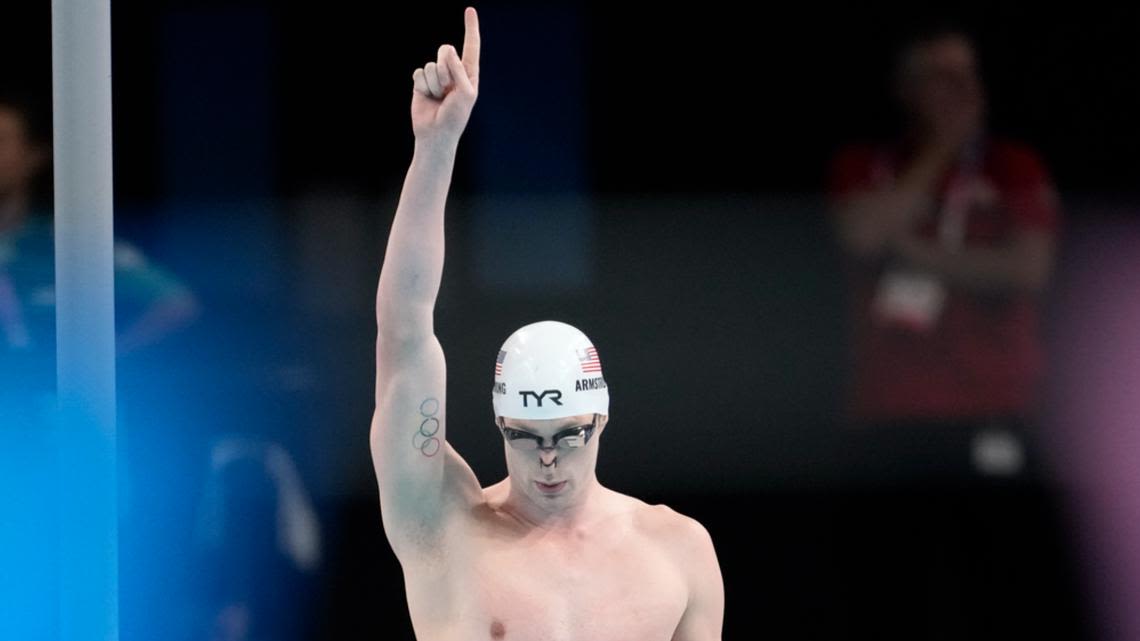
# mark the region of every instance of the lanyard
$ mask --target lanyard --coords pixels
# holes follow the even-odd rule
[[[961,152],[954,172],[941,200],[941,206],[939,210],[936,237],[939,244],[949,250],[958,250],[963,243],[971,206],[971,194],[981,170],[984,147],[981,136],[976,136]],[[890,154],[885,150],[881,150],[877,155],[872,171],[872,178],[877,183],[893,184],[897,177],[897,168]]]

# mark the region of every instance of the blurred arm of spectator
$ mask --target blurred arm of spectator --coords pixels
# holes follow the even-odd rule
[[[953,251],[945,249],[934,243],[910,234],[901,235],[891,243],[892,252],[912,267],[929,272],[953,285],[981,293],[1021,293],[1040,294],[1045,290],[1050,279],[1055,251],[1055,236],[1047,231],[1030,228],[1023,228],[1014,232],[1008,243],[994,247],[968,247]]]
[[[934,214],[943,179],[954,167],[964,150],[980,133],[983,125],[984,99],[979,92],[933,92],[923,84],[930,80],[912,66],[905,66],[898,79],[900,98],[919,114],[914,136],[920,143],[914,160],[889,184],[865,185],[863,189],[852,190],[837,204],[834,218],[840,242],[847,253],[858,259],[879,258],[898,239],[911,233],[917,225]],[[852,168],[842,166],[857,159],[841,157],[838,172],[850,176]]]
[[[299,569],[310,572],[320,565],[321,553],[320,529],[316,513],[291,457],[283,447],[275,442],[266,445],[264,459],[267,471],[278,489],[279,510],[278,515],[278,547],[291,558]]]
[[[964,187],[964,196],[967,202],[982,208],[996,206],[1008,209],[1014,222],[1008,236],[1000,242],[989,244],[971,243],[952,248],[916,233],[913,226],[889,238],[886,243],[886,252],[909,266],[930,273],[951,285],[981,294],[1041,294],[1047,287],[1051,278],[1056,246],[1056,222],[1059,200],[1048,173],[1036,154],[1026,149],[1020,149],[1004,155],[1000,169],[1003,185],[1000,193],[988,182],[975,178]]]
[[[277,509],[274,526],[278,548],[300,571],[311,572],[319,567],[321,560],[321,544],[320,525],[315,508],[292,459],[285,448],[276,442],[232,435],[223,437],[214,443],[210,451],[209,468],[196,523],[196,540],[208,547],[218,547],[226,535],[226,528],[242,527],[238,524],[225,523],[226,490],[221,485],[222,472],[231,465],[243,460],[251,460],[259,463],[275,488]]]
[[[1049,283],[1055,256],[1056,234],[1052,221],[1058,208],[1057,196],[1044,168],[1035,156],[1021,155],[1010,172],[1016,175],[1009,189],[999,196],[985,183],[970,185],[968,197],[979,202],[1000,197],[999,206],[1011,209],[1017,222],[1006,240],[992,245],[970,244],[953,248],[918,234],[918,225],[934,214],[938,184],[957,156],[935,147],[920,155],[894,185],[865,187],[851,190],[837,199],[833,208],[833,222],[843,251],[856,260],[876,260],[894,258],[913,268],[930,273],[953,286],[979,293],[1041,293]],[[841,156],[834,171],[843,173],[845,163],[863,162]]]
[[[891,185],[855,190],[840,198],[834,207],[832,219],[843,250],[852,257],[859,260],[877,259],[885,254],[894,240],[907,234],[918,224],[932,215],[937,201],[938,182],[954,161],[958,149],[948,146],[930,146],[920,154],[914,163]],[[840,157],[837,172],[847,171],[844,165],[855,161],[851,158]]]
[[[120,356],[132,353],[142,348],[155,344],[168,335],[190,325],[200,314],[200,305],[196,296],[182,283],[164,270],[150,263],[138,248],[118,239],[115,244],[114,259],[117,293],[142,311],[122,329],[117,338],[117,351]]]

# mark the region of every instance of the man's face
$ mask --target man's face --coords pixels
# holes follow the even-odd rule
[[[906,107],[922,127],[937,130],[950,127],[966,127],[979,124],[985,104],[984,90],[978,70],[975,52],[969,41],[960,36],[949,35],[915,46],[904,59],[900,89],[901,97]]]
[[[42,163],[44,155],[30,139],[25,122],[19,113],[0,104],[0,198],[13,192],[28,189],[33,176]]]
[[[521,436],[511,430],[542,437],[542,447],[529,450],[515,449],[508,440],[504,440],[507,467],[513,492],[525,497],[538,507],[552,511],[574,504],[594,480],[599,438],[608,417],[599,415],[592,436],[579,448],[564,447],[576,438],[576,428],[588,427],[595,423],[595,414],[585,414],[558,419],[532,420],[500,418],[500,425],[506,429],[507,435]],[[561,435],[562,446],[553,447],[553,437]]]

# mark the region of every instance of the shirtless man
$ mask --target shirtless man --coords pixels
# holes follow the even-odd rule
[[[385,533],[403,568],[410,615],[420,641],[518,640],[523,641],[719,641],[723,617],[723,584],[711,537],[698,522],[657,504],[653,506],[603,487],[594,475],[598,448],[608,420],[608,393],[597,352],[584,334],[569,325],[548,320],[523,327],[509,337],[497,357],[492,395],[499,437],[503,439],[509,477],[484,489],[462,457],[446,441],[445,358],[433,329],[433,310],[444,262],[444,211],[457,145],[478,94],[480,38],[476,10],[467,7],[462,59],[451,45],[440,46],[437,60],[414,72],[411,112],[416,145],[393,223],[377,293],[378,322],[376,404],[370,436]]]

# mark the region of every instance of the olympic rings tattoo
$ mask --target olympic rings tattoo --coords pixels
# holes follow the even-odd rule
[[[432,398],[427,398],[420,404],[420,413],[423,418],[418,430],[413,436],[413,446],[417,449],[426,457],[434,457],[441,448],[440,440],[434,436],[439,431],[440,425],[439,421],[435,416],[439,409],[439,400]]]

